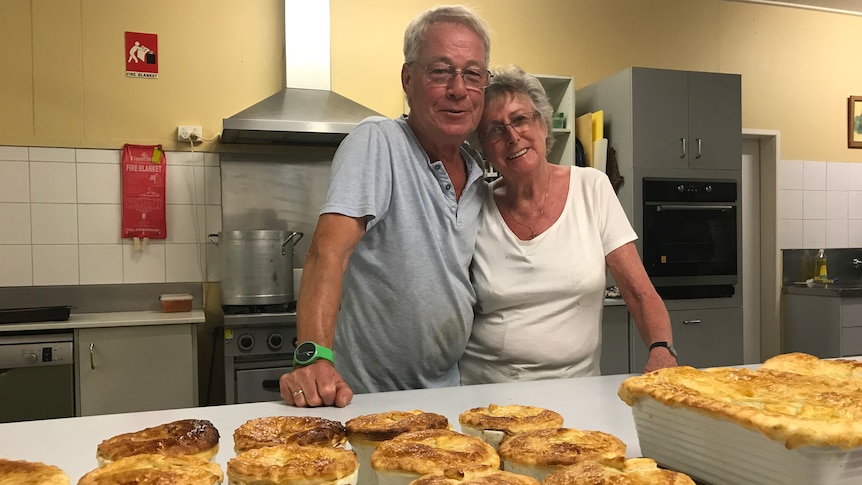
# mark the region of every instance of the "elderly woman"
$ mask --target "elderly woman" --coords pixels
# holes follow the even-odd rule
[[[483,208],[472,267],[473,279],[478,299],[472,333],[460,365],[462,384],[472,384],[599,375],[601,324],[607,266],[612,275],[646,345],[651,348],[644,372],[676,365],[669,314],[647,276],[633,241],[637,238],[605,174],[592,168],[553,165],[547,161],[552,109],[540,82],[514,65],[497,71],[485,93],[485,107],[477,132],[482,154],[502,176],[492,183]]]

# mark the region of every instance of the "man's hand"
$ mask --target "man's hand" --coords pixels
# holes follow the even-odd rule
[[[329,406],[344,407],[352,401],[354,393],[329,361],[319,360],[307,366],[296,368],[291,372],[282,375],[280,379],[280,395],[287,404],[298,407],[310,407]]]
[[[656,370],[669,367],[673,367],[678,365],[676,358],[671,355],[670,352],[663,348],[657,347],[650,352],[648,360],[643,370],[643,373],[647,373]]]

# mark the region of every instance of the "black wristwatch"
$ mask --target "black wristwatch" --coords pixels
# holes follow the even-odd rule
[[[659,341],[652,343],[649,347],[650,352],[655,348],[659,347],[663,347],[667,349],[670,354],[676,359],[678,356],[676,351],[672,345],[665,341]]]
[[[311,341],[307,341],[300,344],[296,349],[294,353],[294,367],[308,365],[319,359],[327,360],[332,363],[334,359],[333,351],[326,347],[317,344]]]

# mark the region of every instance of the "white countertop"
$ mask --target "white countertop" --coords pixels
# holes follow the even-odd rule
[[[78,328],[84,328],[153,325],[165,325],[199,323],[206,322],[203,309],[196,309],[189,312],[180,312],[166,313],[155,311],[114,312],[98,313],[87,313],[71,314],[68,320],[62,321],[4,324],[0,325],[0,333],[16,331],[29,331],[62,330]]]
[[[515,404],[540,406],[559,412],[565,419],[564,426],[586,430],[599,430],[615,435],[627,444],[627,457],[639,456],[640,450],[630,408],[616,396],[617,388],[628,375],[616,375],[508,384],[496,384],[357,395],[351,404],[344,408],[294,408],[279,402],[243,404],[171,410],[0,424],[0,457],[41,462],[58,466],[66,472],[74,484],[84,474],[97,467],[96,454],[97,445],[103,440],[120,433],[130,432],[180,419],[209,419],[220,432],[220,448],[215,460],[225,471],[228,460],[235,456],[232,436],[235,429],[249,419],[277,415],[318,416],[343,422],[360,415],[395,410],[421,410],[446,415],[455,430],[460,431],[458,415],[465,410],[494,403],[500,405]]]

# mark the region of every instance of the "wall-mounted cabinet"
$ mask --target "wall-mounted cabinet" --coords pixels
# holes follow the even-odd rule
[[[547,155],[548,161],[561,165],[575,165],[575,99],[574,82],[572,76],[543,75],[535,74],[533,75],[540,80],[544,88],[555,113],[562,114],[564,121],[564,127],[551,128],[551,133],[555,141],[553,147]]]

